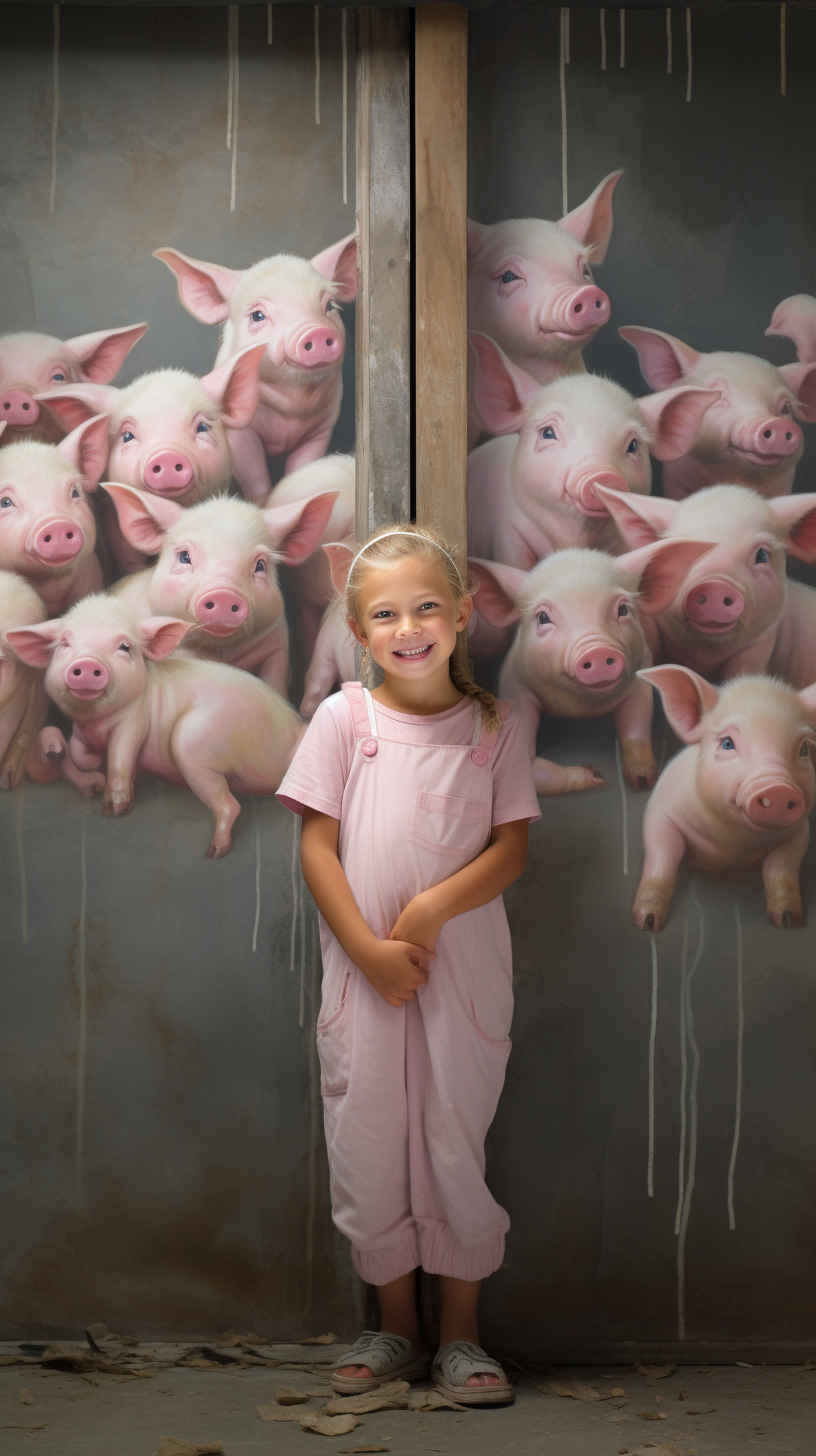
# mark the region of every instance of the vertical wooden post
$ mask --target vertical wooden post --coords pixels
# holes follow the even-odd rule
[[[378,525],[410,516],[411,406],[410,219],[411,215],[409,11],[402,8],[359,8],[356,13],[356,51],[357,179],[360,283],[356,315],[356,400],[357,540],[362,540]]]
[[[467,457],[467,258],[466,249],[467,109],[467,11],[457,4],[435,3],[419,5],[415,12],[415,121],[416,519],[437,525],[465,553],[467,537],[466,463]]]

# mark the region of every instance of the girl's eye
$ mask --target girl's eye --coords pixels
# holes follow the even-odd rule
[[[0,498],[0,508],[10,508],[13,504],[12,499],[7,496]]]
[[[133,432],[129,431],[125,431],[122,435],[122,443],[128,443],[135,438]]]
[[[767,564],[770,560],[770,554],[766,548],[759,548],[756,554],[755,560],[755,564]]]
[[[557,438],[554,428],[550,425],[549,425],[542,428],[540,432],[542,439],[553,440]]]
[[[537,613],[536,618],[537,624],[542,626],[551,623],[551,619],[546,611],[542,610]]]
[[[54,373],[51,378],[52,382],[60,382],[64,381],[65,377],[64,373]]]
[[[506,285],[514,281],[519,281],[519,275],[517,275],[508,269],[501,275],[500,280],[501,283]]]
[[[255,565],[254,570],[254,574],[264,574],[266,571],[266,563],[262,560],[258,560]]]
[[[638,440],[634,437],[630,442],[627,448],[627,454],[633,455],[637,453],[638,449]]]
[[[720,747],[726,751],[735,749],[734,739],[729,736],[725,736],[720,741]]]
[[[186,565],[191,564],[191,558],[189,552],[186,550],[181,550],[178,554],[178,563]]]
[[[200,421],[196,427],[196,433],[204,433],[208,432],[210,428],[208,424],[204,421]]]
[[[629,606],[625,603],[620,603],[617,614],[619,618],[622,617],[627,617],[629,614]]]
[[[435,602],[431,601],[429,602],[423,603],[420,609],[421,611],[432,610],[436,608],[438,604]]]
[[[383,619],[388,618],[391,614],[388,609],[382,609],[374,614],[374,620]]]
[[[266,316],[261,310],[254,310],[250,316],[251,321],[258,323],[263,322]]]

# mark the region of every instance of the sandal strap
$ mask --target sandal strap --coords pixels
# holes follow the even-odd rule
[[[471,1376],[482,1374],[496,1375],[504,1381],[504,1373],[499,1362],[489,1357],[481,1347],[466,1341],[457,1341],[442,1347],[438,1352],[433,1363],[433,1370],[443,1374],[451,1385],[463,1386]]]
[[[355,1343],[342,1355],[337,1357],[330,1368],[334,1370],[352,1365],[364,1365],[371,1370],[373,1376],[377,1376],[392,1370],[396,1372],[401,1367],[409,1363],[413,1349],[410,1339],[393,1334],[370,1331],[364,1331]]]

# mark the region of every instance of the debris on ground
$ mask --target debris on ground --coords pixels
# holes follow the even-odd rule
[[[663,1444],[655,1445],[648,1443],[634,1448],[619,1448],[618,1456],[684,1456],[683,1451],[671,1444]]]
[[[588,1402],[596,1402],[610,1400],[613,1394],[621,1396],[622,1392],[618,1387],[614,1391],[603,1392],[599,1391],[588,1382],[571,1375],[567,1380],[557,1381],[553,1380],[542,1383],[537,1383],[537,1389],[563,1397]]]
[[[201,1444],[194,1444],[175,1438],[166,1436],[161,1439],[160,1444],[154,1456],[223,1456],[223,1448],[222,1443],[218,1441]]]
[[[383,1445],[361,1445],[353,1448],[346,1448],[339,1451],[338,1456],[364,1456],[368,1456],[368,1453],[383,1453],[390,1452],[391,1448]]]
[[[676,1364],[672,1363],[660,1366],[656,1365],[640,1365],[636,1367],[639,1373],[648,1379],[654,1380],[667,1378],[676,1370]]]
[[[641,1412],[636,1413],[639,1419],[650,1421],[667,1419],[667,1413],[656,1410],[654,1411]]]
[[[349,1433],[362,1423],[352,1414],[347,1414],[336,1416],[317,1413],[302,1416],[300,1422],[302,1430],[330,1436],[344,1435]]]
[[[104,1324],[91,1324],[85,1332],[87,1344],[70,1341],[32,1341],[0,1343],[0,1367],[18,1365],[60,1370],[86,1376],[92,1372],[121,1380],[152,1377],[156,1373],[178,1366],[206,1371],[227,1368],[233,1370],[254,1366],[278,1370],[292,1370],[321,1377],[343,1346],[328,1343],[337,1339],[333,1334],[310,1337],[310,1342],[277,1344],[256,1335],[241,1336],[229,1331],[215,1343],[189,1342],[170,1344],[155,1342],[142,1344],[133,1336],[120,1336],[109,1331]]]
[[[279,1405],[290,1405],[308,1402],[311,1398],[330,1398],[333,1393],[329,1384],[316,1387],[288,1387],[284,1386],[276,1388],[276,1399]]]
[[[29,1406],[35,1403],[34,1398],[30,1392],[26,1388],[22,1388],[18,1399],[18,1403]]]
[[[336,1341],[337,1337],[332,1333],[328,1333],[322,1335],[314,1336],[305,1338],[297,1343],[301,1345],[331,1345]]]
[[[356,1396],[335,1396],[323,1409],[326,1415],[342,1415],[349,1414],[360,1415],[388,1409],[408,1409],[409,1382],[402,1380],[393,1380],[382,1385],[376,1390]]]
[[[47,1429],[47,1424],[43,1422],[35,1424],[19,1423],[8,1423],[0,1424],[0,1429],[9,1430],[13,1429],[31,1432]]]
[[[411,1392],[408,1397],[408,1408],[417,1412],[425,1412],[440,1409],[451,1409],[459,1411],[469,1411],[472,1407],[458,1403],[438,1389],[430,1389]]]

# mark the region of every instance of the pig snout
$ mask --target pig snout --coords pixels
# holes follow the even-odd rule
[[[794,785],[779,780],[763,785],[750,794],[745,803],[745,811],[749,819],[758,827],[786,826],[793,825],[803,818],[807,808],[804,797]]]
[[[601,643],[577,654],[573,661],[573,673],[579,683],[592,689],[609,688],[618,682],[623,674],[626,666],[624,655],[619,651]]]
[[[724,630],[734,625],[742,614],[745,604],[744,597],[735,587],[724,581],[711,580],[700,584],[692,589],[686,598],[686,612],[688,617],[697,627],[711,631]]]
[[[600,485],[621,492],[628,492],[629,485],[623,476],[614,471],[602,468],[594,471],[585,472],[576,480],[568,482],[566,489],[568,495],[576,506],[583,514],[603,516],[608,514],[607,507],[595,490],[595,486]]]
[[[34,553],[43,561],[54,566],[68,563],[78,555],[84,544],[84,534],[77,524],[68,520],[57,519],[43,525],[36,533],[33,544]]]
[[[307,368],[320,367],[339,361],[343,355],[343,349],[339,334],[328,326],[309,328],[299,334],[293,343],[292,354],[297,363]]]
[[[227,635],[235,631],[246,620],[248,613],[248,605],[240,595],[226,589],[218,589],[201,595],[196,602],[194,608],[197,619],[207,630],[217,635]]]
[[[148,459],[143,472],[144,485],[149,489],[159,494],[167,495],[180,494],[188,488],[193,478],[193,465],[183,454],[168,450],[162,450],[155,453]]]
[[[771,417],[764,420],[753,430],[748,432],[743,447],[747,452],[763,458],[785,458],[796,453],[802,443],[802,434],[798,426],[792,419],[785,417]]]
[[[0,419],[11,427],[22,428],[32,426],[38,419],[40,411],[39,406],[31,394],[22,390],[11,389],[0,395]]]
[[[608,296],[599,288],[593,285],[589,285],[569,295],[557,309],[554,322],[556,331],[571,334],[580,334],[596,329],[607,322],[610,316],[610,302]]]
[[[109,682],[109,671],[99,660],[90,657],[75,660],[64,672],[64,681],[72,695],[84,701],[92,700],[103,693]]]

